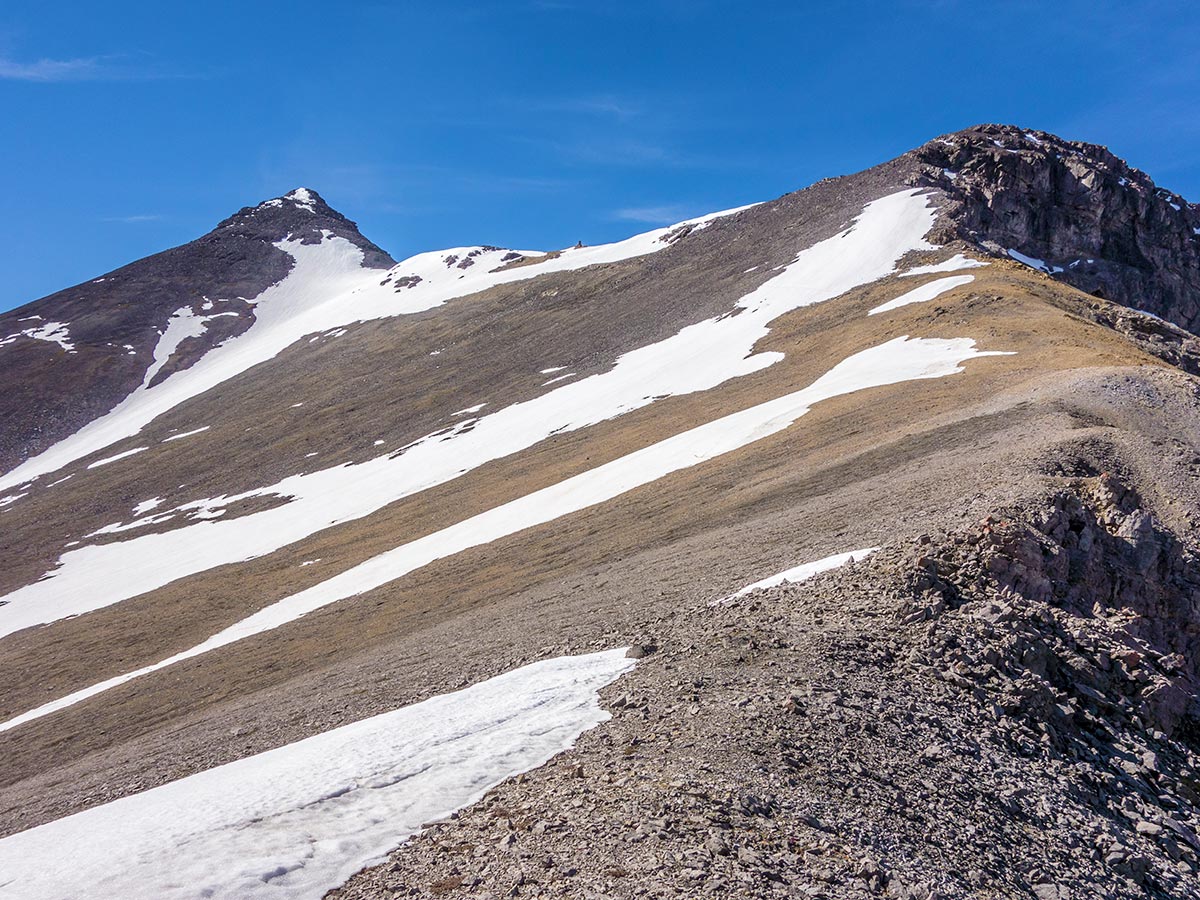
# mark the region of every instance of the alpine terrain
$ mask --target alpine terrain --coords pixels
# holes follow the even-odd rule
[[[395,261],[308,187],[240,210],[204,236],[0,316],[0,898],[783,897],[868,898],[1200,898],[1200,210],[1100,147],[1010,126],[986,125],[943,136],[873,169],[605,245],[543,251],[466,245]]]

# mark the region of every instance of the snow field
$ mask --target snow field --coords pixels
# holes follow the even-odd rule
[[[711,389],[728,380],[759,371],[783,358],[776,352],[753,353],[755,344],[769,333],[769,322],[794,309],[825,301],[893,272],[906,252],[932,248],[924,239],[935,218],[927,197],[907,189],[871,202],[845,231],[799,252],[777,275],[737,302],[741,315],[722,315],[688,326],[667,339],[624,353],[609,371],[563,384],[540,396],[475,419],[460,420],[452,431],[432,433],[402,449],[356,465],[343,465],[288,477],[273,485],[230,497],[208,498],[176,509],[202,504],[212,512],[245,498],[276,495],[290,499],[286,504],[226,521],[204,521],[156,534],[137,535],[123,541],[70,549],[44,578],[0,598],[0,635],[107,606],[217,566],[261,557],[327,528],[370,515],[394,501],[452,480],[488,462],[520,452],[555,434],[578,430],[647,406],[659,399]],[[648,253],[649,236],[643,235],[617,245],[566,252],[551,264],[588,251],[608,257],[634,252],[627,243]],[[224,347],[146,393],[165,387],[217,358]],[[303,259],[326,244],[294,248]],[[110,530],[138,528],[138,523],[115,523]],[[499,275],[538,268],[528,265]],[[158,512],[150,525],[167,520]],[[447,269],[439,255],[434,268]]]
[[[581,733],[610,718],[599,706],[597,692],[634,666],[623,648],[581,656],[556,658],[530,664],[459,691],[438,696],[92,808],[0,840],[0,898],[36,900],[101,897],[147,900],[318,898],[419,831],[422,825],[474,803],[499,782],[537,767],[572,746]]]
[[[274,245],[292,256],[295,264],[287,276],[251,301],[256,319],[249,329],[214,348],[188,369],[176,372],[152,388],[147,385],[181,341],[204,326],[189,308],[174,313],[156,348],[155,361],[141,385],[110,412],[0,477],[0,490],[46,474],[136,433],[157,417],[209,389],[273,357],[303,337],[328,332],[353,323],[423,311],[500,284],[529,279],[548,272],[572,270],[653,253],[670,246],[663,239],[675,226],[647,232],[617,243],[562,251],[558,256],[525,266],[493,271],[503,265],[504,250],[469,247],[420,254],[398,264],[381,280],[380,270],[362,268],[363,252],[351,242],[327,232],[318,245],[287,239]],[[444,262],[448,255],[465,257],[475,252],[474,264],[463,271]],[[703,223],[741,211],[745,207],[711,214],[682,224]],[[412,286],[397,290],[391,282],[400,276],[420,279]],[[286,199],[304,205],[303,197],[290,195]]]
[[[755,442],[786,429],[819,401],[861,390],[911,380],[940,378],[963,371],[962,363],[973,358],[1007,354],[979,351],[971,339],[910,339],[904,336],[858,353],[844,360],[807,388],[714,420],[385,552],[309,588],[274,603],[196,645],[159,662],[100,682],[0,723],[0,733],[65,708],[140,677],[244,639],[267,632],[331,604],[376,589],[434,561],[488,543],[612,499],[634,489]]]

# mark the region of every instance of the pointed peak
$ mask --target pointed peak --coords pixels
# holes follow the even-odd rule
[[[298,187],[285,195],[284,199],[289,199],[302,204],[311,204],[315,202],[325,203],[316,191],[305,187]]]
[[[283,195],[263,201],[254,208],[256,210],[281,208],[287,206],[294,207],[314,214],[320,211],[327,214],[340,215],[327,204],[318,192],[310,188],[304,187],[298,187]]]
[[[395,263],[388,255],[359,232],[356,223],[328,205],[315,189],[300,186],[283,195],[265,200],[254,206],[246,206],[220,223],[212,234],[234,234],[275,243],[287,239],[298,240],[303,243],[318,243],[330,236],[342,237],[364,251],[364,264],[371,267],[388,268]]]

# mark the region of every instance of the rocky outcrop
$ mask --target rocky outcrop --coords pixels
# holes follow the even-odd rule
[[[950,198],[946,211],[950,234],[1001,255],[1013,251],[1042,262],[1047,273],[1084,291],[1151,312],[1192,331],[1200,331],[1200,208],[1167,191],[1102,147],[1004,125],[985,125],[937,138],[909,154],[920,168],[913,181],[938,188]]]
[[[1139,497],[1113,476],[1101,475],[1084,494],[1058,493],[1031,525],[992,517],[976,534],[959,538],[918,560],[923,571],[909,581],[915,595],[935,597],[908,617],[910,621],[933,619],[946,609],[979,603],[969,614],[1003,636],[978,657],[962,646],[937,654],[942,662],[964,670],[974,686],[991,692],[1006,714],[1021,714],[1058,745],[1087,729],[1112,731],[1115,725],[1132,725],[1181,741],[1192,751],[1200,751],[1200,563],[1142,507]]]

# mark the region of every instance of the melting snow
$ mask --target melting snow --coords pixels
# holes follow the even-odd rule
[[[714,601],[712,605],[723,604],[756,590],[772,587],[785,583],[800,583],[816,575],[839,567],[847,563],[864,559],[880,547],[869,547],[830,556],[794,567],[746,586],[730,596]]]
[[[382,586],[432,562],[600,504],[677,471],[687,469],[783,431],[821,400],[903,381],[939,378],[963,371],[962,363],[973,358],[1006,354],[979,351],[970,339],[910,339],[901,337],[850,356],[806,388],[704,424],[380,554],[321,583],[269,605],[193,647],[161,661],[109,679],[0,723],[2,732],[171,665],[283,625],[323,607]],[[0,609],[8,632],[36,620],[45,613],[27,603],[10,603]],[[221,527],[254,518],[246,517],[226,523],[209,523],[182,531]],[[91,547],[72,552],[63,557],[103,550],[107,547]],[[88,583],[98,585],[105,581],[93,572]],[[62,608],[62,597],[42,601]],[[16,606],[20,613],[8,614]]]
[[[68,323],[58,322],[46,322],[39,326],[28,328],[10,335],[0,340],[0,346],[11,344],[21,337],[57,343],[68,353],[77,353],[74,344],[69,340]],[[41,316],[32,316],[17,321],[27,321],[33,319],[41,319]]]
[[[488,403],[484,402],[458,411],[452,414],[458,416],[476,413],[482,410]]]
[[[974,275],[961,275],[936,279],[907,292],[870,310],[868,315],[874,315],[890,311],[911,304],[930,301],[946,292],[974,281]]]
[[[1006,252],[1009,257],[1029,267],[1051,274],[1063,271],[1062,267],[1052,266],[1048,265],[1045,261],[1023,254],[1015,250],[1009,249]]]
[[[98,460],[87,465],[87,469],[95,469],[142,452],[150,448],[143,446],[124,451],[115,455]]]
[[[0,898],[120,897],[129,900],[192,900],[196,898],[319,898],[435,820],[473,803],[500,782],[540,766],[574,744],[580,734],[611,717],[598,704],[598,691],[634,667],[623,649],[533,663],[456,692],[438,696],[92,808],[0,840]]]
[[[576,377],[577,373],[569,372],[543,382],[542,386],[547,386],[571,378]]]
[[[988,266],[985,262],[968,257],[961,253],[958,253],[946,260],[936,263],[914,267],[898,274],[902,277],[909,277],[926,274],[934,274]]]

